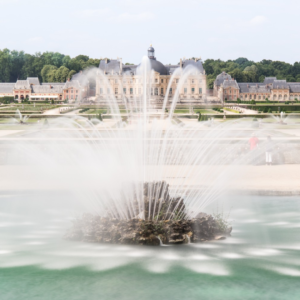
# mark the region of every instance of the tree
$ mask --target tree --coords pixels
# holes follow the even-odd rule
[[[77,71],[71,70],[69,73],[67,78],[72,79],[72,76],[77,73],[75,72]]]
[[[10,53],[11,52],[7,49],[2,50],[4,51],[0,51],[0,82],[9,82],[11,70],[13,65],[12,66],[12,61]]]
[[[229,72],[229,75],[233,76],[231,77],[233,78],[238,82],[244,82],[245,80],[245,75],[242,70],[241,70],[237,68],[233,70],[234,71]]]
[[[56,82],[66,82],[67,79],[69,75],[70,71],[69,69],[64,66],[61,66],[60,68],[56,70],[55,76]]]
[[[201,120],[201,112],[199,110],[198,121],[199,123]]]
[[[41,75],[43,83],[44,82],[52,82],[56,81],[56,73],[57,67],[52,65],[45,65],[41,71]]]

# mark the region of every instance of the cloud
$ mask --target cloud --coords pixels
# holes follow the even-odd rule
[[[110,9],[106,8],[102,9],[88,9],[81,11],[77,11],[73,13],[74,16],[84,18],[89,18],[93,17],[104,16],[110,13]]]
[[[250,24],[253,25],[260,25],[265,23],[269,20],[264,16],[255,16],[254,18],[250,20]]]
[[[153,13],[149,12],[141,12],[143,13],[134,14],[124,13],[112,18],[114,21],[123,22],[141,22],[148,21],[154,19],[155,15]]]
[[[41,37],[33,37],[31,38],[30,38],[26,41],[28,42],[32,42],[30,43],[34,42],[32,43],[36,42],[40,42],[44,39]]]

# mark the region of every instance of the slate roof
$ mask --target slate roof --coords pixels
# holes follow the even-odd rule
[[[294,83],[288,83],[290,88],[290,92],[293,93],[300,93],[300,82],[296,82]]]
[[[223,87],[226,88],[230,87],[234,88],[239,89],[239,85],[238,85],[236,80],[225,80],[223,84]]]
[[[65,84],[65,82],[51,82],[49,83],[41,83],[41,85],[52,85],[50,86],[59,85],[64,86]]]
[[[150,61],[151,69],[152,69],[162,75],[169,75],[173,73],[175,73],[173,72],[181,66],[178,65],[165,65],[163,64],[159,61],[154,58],[151,57],[149,61]],[[105,60],[101,60],[99,65],[99,69],[105,74],[109,74],[118,73],[120,72],[120,61],[118,60],[107,60],[107,64]],[[182,64],[183,69],[193,66],[194,67],[201,73],[203,74],[204,73],[204,69],[201,60],[196,61],[192,60],[184,60]],[[134,75],[137,73],[137,70],[140,65],[123,65],[122,63],[122,73]],[[74,79],[74,75],[72,79]]]
[[[278,79],[275,77],[265,77],[264,82],[264,84],[273,84],[274,81]]]
[[[287,84],[286,80],[274,80],[273,85],[273,89],[289,89],[289,85]]]
[[[271,91],[270,87],[266,87],[268,86],[264,83],[238,83],[238,85],[240,89],[240,93],[270,93]]]
[[[217,86],[221,86],[219,85],[223,84],[224,81],[228,79],[229,80],[233,79],[232,78],[230,75],[225,72],[223,72],[217,76],[215,81],[215,85]]]
[[[47,94],[56,93],[62,93],[64,85],[55,85],[53,86],[48,83],[47,85],[33,85],[32,88],[32,92],[35,93],[49,93]]]
[[[15,83],[0,83],[0,93],[13,93],[13,89],[15,85]]]
[[[35,85],[40,85],[40,82],[38,77],[28,77],[27,80],[28,80],[30,85],[32,84]]]
[[[119,73],[120,71],[120,61],[116,60],[108,60],[107,64],[105,60],[101,60],[99,65],[99,69],[103,71],[103,73]]]
[[[30,89],[30,85],[29,80],[17,80],[16,84],[15,82],[15,87],[13,88],[18,89]]]
[[[183,69],[188,68],[186,67],[192,66],[196,68],[200,73],[204,73],[203,64],[202,66],[202,61],[200,60],[197,61],[193,60],[184,60],[182,64]],[[179,67],[178,65],[177,67]]]

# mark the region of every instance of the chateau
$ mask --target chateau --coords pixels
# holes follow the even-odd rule
[[[227,100],[228,101],[232,100],[235,101],[239,98],[243,101],[249,101],[253,100],[258,101],[264,101],[267,99],[273,101],[277,101],[300,100],[300,82],[286,82],[286,80],[279,80],[275,77],[266,77],[263,83],[239,83],[227,73],[224,72],[218,75],[214,83],[214,95],[223,101]]]
[[[0,83],[0,97],[12,97],[20,102],[25,99],[32,101],[39,101],[52,100],[57,102],[60,101],[69,100],[72,102],[85,98],[89,95],[89,83],[85,76],[81,73],[79,73],[74,75],[71,81],[69,80],[64,83],[41,83],[37,77],[29,77],[25,80],[19,80],[15,83]]]
[[[203,68],[201,59],[182,59],[178,65],[165,65],[156,59],[154,47],[150,46],[148,50],[148,56],[153,75],[151,79],[150,101],[157,102],[162,102],[169,88],[168,96],[171,101],[179,86],[179,101],[183,103],[188,102],[201,102],[205,100],[207,88],[205,71]],[[122,59],[110,60],[101,60],[96,80],[96,101],[105,101],[112,93],[118,101],[129,101],[138,98],[142,96],[143,87],[142,78],[139,74],[140,65],[126,65],[122,64]],[[184,83],[181,84],[180,78],[185,77]]]
[[[223,72],[217,76],[212,90],[207,88],[206,76],[201,59],[180,59],[179,65],[165,65],[156,59],[154,47],[150,46],[148,50],[149,65],[153,72],[151,78],[151,84],[147,83],[149,87],[148,96],[151,103],[156,104],[162,103],[166,95],[170,103],[177,92],[179,103],[197,104],[216,103],[235,101],[239,98],[243,101],[263,101],[267,100],[276,101],[300,100],[300,82],[286,82],[286,80],[279,80],[275,77],[266,77],[263,83],[239,83],[227,73]],[[117,100],[119,104],[142,99],[143,91],[143,78],[141,74],[141,65],[124,65],[121,58],[116,59],[102,59],[96,73],[95,83],[96,87],[92,88],[89,79],[81,72],[73,75],[72,79],[64,83],[41,83],[37,77],[30,77],[25,80],[18,80],[14,83],[0,83],[0,97],[10,96],[19,101],[26,99],[33,101],[52,100],[57,102],[67,100],[71,102],[88,100],[95,103],[104,104],[113,97]]]

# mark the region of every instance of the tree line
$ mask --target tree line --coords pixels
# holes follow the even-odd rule
[[[265,59],[259,62],[250,61],[246,58],[240,58],[233,60],[223,61],[219,59],[218,60],[210,59],[205,60],[203,66],[206,72],[207,76],[207,81],[209,88],[213,88],[213,83],[217,76],[223,71],[229,74],[235,79],[239,82],[263,82],[266,77],[277,77],[277,79],[285,79],[289,82],[300,82],[300,62],[295,62],[293,65],[285,62],[268,60]]]
[[[41,82],[64,82],[75,74],[82,70],[92,67],[98,67],[101,60],[91,58],[85,55],[79,55],[73,58],[67,55],[56,52],[49,52],[30,54],[20,51],[4,49],[0,51],[0,82],[14,82],[18,80],[26,79],[28,77],[38,77]]]
[[[98,67],[101,59],[94,59],[84,55],[79,55],[73,58],[68,55],[65,55],[58,52],[49,52],[30,54],[20,51],[4,49],[0,51],[0,82],[14,82],[19,79],[25,79],[28,77],[39,77],[41,82],[64,82],[80,71],[92,67]],[[220,60],[208,59],[204,61],[203,66],[207,75],[207,81],[209,88],[213,88],[213,83],[217,75],[224,71],[228,73],[239,82],[263,82],[265,77],[275,76],[279,79],[285,79],[289,82],[300,82],[300,62],[295,62],[294,65],[280,61],[264,60],[257,62],[251,61],[246,58],[237,58],[239,59],[224,61]]]

